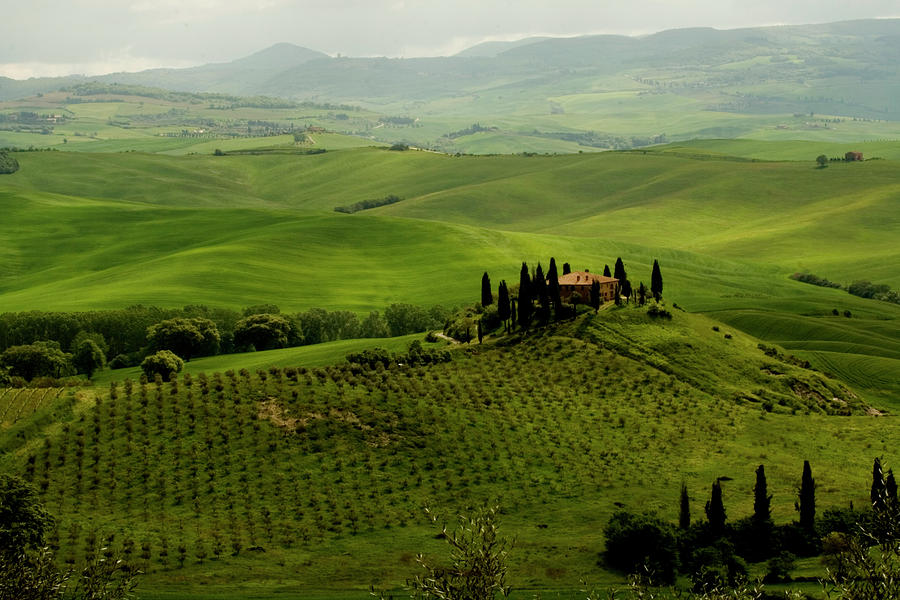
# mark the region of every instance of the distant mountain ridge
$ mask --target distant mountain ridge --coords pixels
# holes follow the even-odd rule
[[[450,57],[396,59],[332,57],[317,51],[283,42],[235,61],[181,69],[155,69],[134,73],[117,73],[96,77],[30,79],[24,82],[0,78],[0,101],[58,89],[74,82],[95,81],[151,86],[178,91],[257,95],[354,104],[371,107],[400,106],[462,96],[508,98],[515,94],[523,102],[537,93],[544,102],[549,97],[592,92],[607,77],[619,82],[639,81],[657,91],[698,94],[701,88],[706,95],[703,100],[717,109],[738,112],[814,112],[874,118],[900,118],[900,19],[837,22],[818,25],[762,27],[725,30],[702,28],[668,30],[645,36],[593,35],[570,38],[531,38],[510,42],[484,42]]]

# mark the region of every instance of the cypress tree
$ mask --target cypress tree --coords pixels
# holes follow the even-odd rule
[[[511,315],[510,302],[507,285],[504,279],[502,280],[498,288],[498,316],[504,323],[505,328],[508,333],[509,330],[509,320]]]
[[[663,282],[658,261],[655,259],[653,264],[651,278],[651,291],[655,300],[658,302],[662,298]]]
[[[563,275],[569,274],[571,272],[571,268],[569,264],[567,262],[563,264]]]
[[[638,299],[640,306],[644,306],[646,301],[647,293],[648,291],[645,285],[641,282],[637,291]]]
[[[898,504],[898,487],[891,468],[889,469],[885,484],[887,501],[889,506],[896,507]]]
[[[493,299],[491,287],[491,283],[487,272],[484,272],[482,279],[481,286],[481,303],[483,307],[489,306],[493,303]]]
[[[547,277],[547,292],[550,300],[553,306],[554,314],[557,319],[560,319],[561,300],[557,269],[556,265],[555,258],[551,257]]]
[[[481,344],[483,339],[483,333],[482,322],[480,318],[477,322],[477,335],[479,344]]]
[[[592,307],[596,311],[598,311],[601,303],[600,296],[600,285],[598,281],[594,280],[591,285],[590,294],[590,303]]]
[[[612,277],[612,275],[608,264],[604,266],[604,267],[603,275],[606,277]]]
[[[705,512],[712,532],[716,534],[720,534],[724,533],[726,518],[726,514],[723,502],[721,486],[718,479],[713,483],[710,500],[705,504]]]
[[[538,316],[541,322],[545,323],[549,320],[550,312],[550,299],[548,294],[547,285],[540,262],[535,271],[532,283],[533,296],[539,303]]]
[[[756,469],[756,483],[754,487],[754,510],[753,519],[758,522],[768,521],[771,519],[770,504],[772,496],[767,494],[767,483],[763,464]]]
[[[622,295],[626,298],[626,302],[630,300],[632,295],[632,288],[629,279],[624,279],[621,289],[622,289]]]
[[[683,482],[681,489],[679,520],[679,527],[683,530],[689,529],[690,525],[690,517],[689,498],[686,485]]]
[[[799,502],[795,507],[799,513],[799,522],[801,527],[809,531],[813,531],[815,524],[815,483],[812,475],[809,461],[804,461],[803,473],[799,493]]]
[[[618,257],[615,263],[614,270],[614,277],[619,280],[620,284],[627,279],[627,275],[625,270],[623,261],[622,261],[621,257]]]
[[[527,264],[523,261],[520,273],[520,282],[517,305],[518,309],[518,323],[521,328],[526,328],[531,318],[532,300],[531,289],[531,280]]]
[[[885,507],[886,489],[880,458],[877,457],[874,459],[870,497],[872,505],[875,510],[881,510]]]

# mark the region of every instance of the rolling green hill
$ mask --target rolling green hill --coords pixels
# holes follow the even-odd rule
[[[667,298],[692,311],[706,311],[761,338],[777,342],[857,384],[881,402],[893,403],[900,386],[894,345],[900,326],[900,307],[790,280],[786,276],[803,269],[845,284],[862,278],[899,287],[895,164],[889,161],[834,165],[821,171],[809,163],[763,163],[652,153],[614,153],[549,157],[455,157],[430,153],[360,149],[306,156],[296,155],[173,157],[139,154],[16,153],[22,169],[0,179],[0,202],[10,226],[3,231],[0,300],[4,310],[118,308],[136,303],[175,306],[202,304],[235,308],[268,301],[294,311],[316,306],[366,313],[398,301],[452,306],[474,301],[481,272],[513,283],[521,261],[546,263],[552,255],[577,267],[600,269],[622,255],[634,281],[648,281],[653,258],[663,265]],[[401,196],[402,202],[350,215],[335,213],[332,208],[389,194]],[[852,319],[831,317],[832,310],[851,311]]]
[[[789,522],[803,458],[812,458],[821,508],[866,502],[872,457],[896,447],[897,430],[860,413],[864,405],[838,382],[762,353],[753,339],[705,317],[676,311],[671,321],[652,321],[641,308],[610,309],[566,324],[481,346],[455,349],[453,362],[426,367],[285,369],[227,371],[158,385],[124,382],[106,390],[53,391],[44,403],[22,396],[30,408],[12,427],[2,418],[0,468],[20,473],[35,483],[59,523],[49,536],[65,559],[79,559],[94,543],[109,540],[143,568],[145,598],[245,597],[254,594],[290,597],[365,595],[368,584],[393,588],[415,572],[414,553],[441,550],[421,513],[426,503],[445,515],[494,499],[503,503],[503,532],[518,539],[511,560],[511,583],[519,590],[576,589],[582,576],[605,585],[621,579],[597,567],[604,522],[619,504],[633,510],[656,509],[663,518],[674,519],[681,482],[690,488],[696,512],[714,478],[728,476],[725,500],[731,520],[751,513],[755,464],[765,463],[776,521]],[[8,404],[9,391],[0,392],[0,411]]]

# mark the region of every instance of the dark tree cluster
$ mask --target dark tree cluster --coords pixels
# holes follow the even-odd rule
[[[345,358],[349,363],[364,366],[370,369],[389,368],[402,365],[415,366],[444,363],[452,360],[449,350],[426,348],[417,340],[411,343],[406,353],[392,353],[382,348],[375,348],[347,354]]]
[[[10,377],[30,381],[37,377],[59,378],[76,374],[92,375],[106,366],[117,368],[139,365],[144,358],[162,350],[170,351],[183,360],[238,351],[259,350],[313,344],[344,339],[390,337],[442,328],[451,312],[439,306],[428,308],[405,303],[394,303],[382,312],[373,311],[361,319],[351,311],[312,308],[300,313],[284,314],[274,305],[250,306],[239,312],[226,309],[213,309],[203,306],[187,306],[182,309],[165,309],[138,305],[119,310],[80,312],[46,312],[36,311],[0,314],[0,383],[8,383]]]
[[[365,210],[382,206],[388,205],[399,202],[404,199],[400,197],[392,194],[378,199],[363,200],[350,205],[334,207],[334,211],[349,214],[351,214]]]
[[[704,508],[706,521],[691,523],[690,497],[686,486],[682,485],[679,502],[679,518],[677,526],[650,515],[619,511],[609,521],[605,530],[607,551],[604,557],[608,565],[628,573],[643,573],[647,568],[659,584],[672,584],[678,571],[691,577],[696,592],[718,587],[734,587],[747,577],[747,562],[768,561],[767,581],[787,581],[795,556],[813,556],[825,551],[839,539],[864,531],[874,531],[883,540],[889,535],[885,532],[877,533],[878,514],[900,514],[896,482],[892,472],[883,473],[880,459],[875,459],[870,492],[872,511],[859,511],[852,509],[830,509],[817,516],[816,485],[809,461],[804,461],[795,506],[798,516],[795,522],[776,526],[771,517],[772,496],[768,491],[764,465],[757,467],[754,489],[753,515],[733,522],[728,521],[723,486],[729,478],[721,478],[714,481]],[[829,542],[823,547],[823,539]]]

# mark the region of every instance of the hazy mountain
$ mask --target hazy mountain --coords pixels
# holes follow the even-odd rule
[[[183,91],[277,96],[378,106],[426,102],[457,96],[482,96],[494,89],[496,97],[509,98],[513,92],[522,103],[535,94],[545,97],[589,92],[610,81],[619,86],[635,80],[667,93],[692,94],[706,93],[716,110],[743,112],[815,112],[878,118],[900,116],[900,60],[900,19],[856,21],[817,25],[752,28],[725,30],[702,28],[672,30],[641,37],[598,35],[569,38],[530,38],[513,42],[485,42],[451,57],[398,59],[330,57],[320,52],[283,43],[234,61],[183,69],[157,69],[135,73],[117,73],[94,78],[101,81],[145,85]],[[63,87],[71,78],[30,80],[26,82],[0,81],[0,98],[10,98]]]
[[[500,54],[514,48],[535,43],[546,40],[551,38],[543,37],[531,37],[513,41],[490,41],[481,43],[466,49],[453,56],[466,58],[473,57],[495,57]]]

